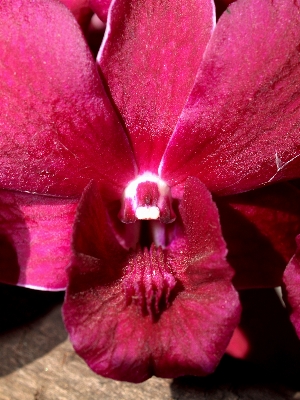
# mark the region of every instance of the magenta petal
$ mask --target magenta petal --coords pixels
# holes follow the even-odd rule
[[[232,271],[225,260],[226,249],[221,233],[217,210],[207,189],[197,179],[189,179],[180,209],[183,227],[183,232],[164,250],[152,246],[149,250],[138,249],[128,253],[123,250],[115,239],[101,199],[93,187],[87,189],[80,204],[74,232],[75,257],[68,271],[69,285],[63,310],[65,322],[75,349],[95,372],[111,378],[136,382],[140,382],[154,375],[165,377],[174,377],[186,374],[202,375],[213,371],[224,352],[239,318],[239,297],[231,285]],[[153,288],[160,278],[166,279],[161,293]],[[159,294],[160,302],[154,305]],[[155,314],[156,305],[160,311]],[[161,263],[156,264],[159,257]]]
[[[56,1],[48,1],[36,2],[24,0],[8,0],[0,4],[0,51],[1,55],[0,74],[0,92],[1,102],[0,125],[1,129],[0,146],[0,166],[1,188],[60,195],[78,195],[93,177],[96,180],[104,179],[109,186],[114,186],[121,192],[120,186],[124,186],[134,175],[134,161],[127,139],[105,93],[97,73],[95,63],[87,47],[76,22],[65,7]]]
[[[113,263],[118,263],[126,256],[127,252],[120,244],[116,237],[116,235],[107,212],[105,204],[100,193],[101,187],[94,182],[91,182],[85,189],[80,201],[78,208],[73,230],[73,247],[75,254],[84,254],[99,259],[104,258],[105,262],[109,260]]]
[[[66,274],[65,269],[70,261],[71,253],[71,232],[78,199],[62,199],[51,197],[26,194],[2,190],[0,194],[0,282],[41,289],[54,290],[64,290],[66,286]]]
[[[78,22],[82,27],[86,27],[90,20],[93,13],[91,9],[89,4],[89,0],[60,0],[60,2],[64,4],[72,13],[75,17]]]
[[[173,185],[184,181],[187,176],[196,176],[204,182],[210,190],[230,194],[254,188],[265,183],[299,176],[300,137],[299,133],[300,123],[300,55],[299,51],[300,35],[299,26],[300,22],[299,1],[267,0],[242,0],[233,3],[221,17],[209,44],[194,87],[165,155],[161,166],[162,177]]]
[[[163,153],[192,87],[202,56],[212,32],[214,25],[214,4],[209,0],[192,0],[185,2],[178,0],[120,0],[113,3],[108,23],[107,34],[102,47],[98,56],[99,65],[110,90],[115,103],[123,118],[131,139],[139,166],[142,171],[149,169],[156,172]]]
[[[220,215],[223,234],[229,250],[227,259],[236,272],[233,281],[236,288],[241,289],[281,286],[282,282],[282,276],[286,265],[295,252],[296,248],[295,237],[300,231],[300,191],[296,188],[289,184],[282,183],[253,191],[235,195],[218,198],[217,203]]]

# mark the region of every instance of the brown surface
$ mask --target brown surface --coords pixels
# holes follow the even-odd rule
[[[208,378],[197,378],[189,377],[172,380],[153,378],[139,385],[105,379],[92,373],[85,364],[74,352],[67,338],[60,315],[60,307],[63,294],[38,292],[1,285],[0,301],[0,400],[96,400],[100,399],[137,400],[197,400],[265,400],[300,399],[300,367],[286,364],[279,366],[260,367],[228,358],[224,359],[216,373]]]

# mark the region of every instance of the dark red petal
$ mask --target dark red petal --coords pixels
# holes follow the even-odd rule
[[[230,282],[233,272],[225,260],[226,249],[221,233],[217,210],[206,188],[198,180],[190,179],[187,183],[184,197],[180,209],[185,235],[179,237],[164,252],[168,265],[178,286],[171,293],[169,304],[156,316],[144,312],[138,298],[132,298],[129,303],[126,290],[128,283],[128,260],[132,257],[138,257],[141,264],[145,258],[140,249],[130,254],[123,251],[114,235],[111,225],[100,197],[92,186],[85,192],[79,209],[74,232],[74,247],[76,251],[73,262],[68,270],[69,285],[63,310],[65,322],[75,349],[95,372],[115,379],[141,382],[154,374],[163,377],[174,377],[186,374],[202,375],[213,371],[225,350],[239,317],[239,306],[238,297]],[[136,275],[131,286],[139,284],[140,276]],[[156,279],[148,275],[145,280]],[[137,297],[142,295],[137,287]],[[197,229],[199,234],[195,236]]]
[[[156,172],[163,153],[192,87],[202,56],[212,32],[214,25],[214,4],[209,0],[192,0],[185,2],[178,0],[122,0],[114,2],[112,6],[105,39],[98,55],[99,64],[114,101],[124,120],[129,133],[140,169]]]
[[[241,194],[218,198],[217,203],[221,219],[222,231],[228,247],[228,261],[235,270],[235,276],[233,280],[235,287],[239,289],[263,287],[271,287],[280,286],[282,282],[282,275],[287,263],[295,252],[296,248],[295,236],[300,233],[300,191],[289,184],[278,184],[273,186]]]
[[[233,272],[225,260],[227,250],[221,231],[218,212],[210,194],[202,183],[194,178],[190,178],[186,181],[184,194],[179,209],[184,228],[184,236],[173,241],[170,246],[171,268],[177,272],[184,289],[175,300],[169,312],[163,316],[167,319],[164,330],[168,331],[172,326],[176,326],[177,331],[174,337],[174,341],[170,341],[170,335],[166,334],[160,338],[166,349],[171,345],[174,352],[158,363],[159,376],[172,377],[186,374],[201,375],[213,372],[223,354],[239,318],[239,303],[237,294],[231,284]],[[187,353],[189,357],[185,360]]]
[[[114,258],[118,264],[122,258],[127,257],[127,251],[120,244],[116,237],[116,233],[110,220],[106,206],[100,193],[102,188],[92,181],[86,188],[83,194],[78,208],[73,230],[73,247],[75,254],[84,254],[99,259],[104,258],[104,262],[109,260],[113,263]]]
[[[300,21],[299,0],[265,0],[242,0],[230,5],[226,12],[221,16],[208,47],[193,90],[163,159],[161,167],[162,177],[172,185],[184,181],[187,176],[198,176],[211,191],[230,194],[254,188],[265,183],[299,176],[300,134],[300,46]]]
[[[22,0],[8,0],[0,4],[0,92],[1,102],[0,125],[0,167],[1,187],[25,191],[63,195],[78,195],[93,177],[96,180],[104,179],[110,187],[115,185],[119,192],[134,175],[134,163],[127,139],[105,93],[97,73],[95,64],[83,39],[78,25],[67,9],[57,1],[47,1],[37,2]]]
[[[194,286],[193,290],[187,290],[178,295],[168,312],[164,313],[161,319],[158,333],[151,346],[157,349],[153,356],[157,364],[154,375],[170,378],[185,375],[205,375],[213,372],[224,353],[233,332],[239,320],[239,307],[238,296],[229,282],[215,276],[210,281]],[[155,326],[152,326],[153,336],[155,335]]]
[[[297,243],[297,250],[295,254],[292,258],[287,266],[285,271],[283,277],[286,293],[286,298],[291,314],[290,318],[295,328],[297,334],[300,339],[300,235],[298,235],[296,239]]]
[[[55,290],[65,290],[67,278],[65,270],[71,258],[71,232],[78,199],[63,199],[52,197],[27,194],[1,190],[0,195],[0,282],[40,289]]]
[[[227,252],[226,245],[222,235],[219,217],[218,210],[212,199],[211,195],[204,185],[197,178],[188,178],[185,184],[185,189],[182,200],[179,207],[179,211],[185,228],[185,239],[187,243],[187,256],[193,258],[198,258],[200,253],[204,257],[214,254],[221,260],[220,266],[229,273],[228,278],[232,278],[232,272],[230,267],[224,262]]]

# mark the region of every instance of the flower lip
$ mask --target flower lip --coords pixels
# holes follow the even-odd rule
[[[175,286],[178,292],[179,283],[173,274],[167,261],[165,254],[161,247],[156,247],[153,243],[148,251],[147,247],[143,249],[139,248],[130,255],[127,268],[128,270],[122,282],[127,305],[133,303],[138,305],[143,315],[149,315],[153,320],[157,319],[162,312],[169,307],[176,292]]]
[[[125,249],[116,236],[100,186],[97,182],[92,182],[85,191],[80,202],[73,232],[74,257],[67,270],[69,279],[64,310],[64,319],[75,349],[95,372],[110,378],[135,382],[140,382],[154,375],[170,378],[185,375],[202,375],[213,371],[224,352],[234,329],[238,325],[239,315],[238,295],[231,284],[233,272],[225,260],[226,246],[222,236],[217,209],[210,194],[203,184],[195,178],[188,178],[181,202],[176,210],[177,219],[174,224],[163,224],[159,221],[140,221],[136,224],[119,224],[129,228],[141,225],[147,228],[152,226],[162,228],[162,237],[171,227],[176,228],[171,242],[164,247],[160,245],[161,240],[153,240],[149,247],[144,245],[141,240],[133,250]],[[181,223],[183,229],[176,230]]]
[[[150,172],[145,172],[129,183],[125,189],[123,194],[122,205],[119,215],[119,217],[123,223],[132,223],[138,220],[159,220],[164,223],[170,223],[174,221],[176,217],[172,207],[172,200],[169,186],[161,179],[156,175]]]

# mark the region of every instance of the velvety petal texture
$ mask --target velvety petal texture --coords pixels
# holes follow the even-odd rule
[[[158,166],[166,146],[193,85],[198,68],[215,23],[214,6],[212,0],[192,0],[185,2],[178,0],[122,0],[113,2],[104,40],[98,56],[98,62],[115,104],[124,120],[133,146],[138,165],[141,171],[148,170],[157,173]]]
[[[64,4],[72,13],[75,17],[79,24],[84,28],[88,25],[93,13],[93,12],[90,7],[89,0],[60,0],[60,2]]]
[[[160,167],[161,176],[172,185],[182,182],[190,175],[199,177],[211,191],[222,193],[235,193],[254,188],[266,183],[299,176],[298,160],[300,153],[300,53],[299,49],[300,37],[300,17],[299,0],[265,0],[242,0],[231,4],[221,17],[210,41],[196,79],[196,83],[167,149]]]
[[[296,243],[295,238],[300,232],[300,191],[294,185],[282,183],[268,187],[236,195],[223,197],[216,199],[221,221],[222,232],[229,251],[227,259],[236,272],[233,281],[237,289],[272,287],[281,286],[284,269],[296,250]]]
[[[170,378],[188,374],[201,376],[213,372],[226,349],[240,316],[239,298],[235,288],[263,287],[281,284],[284,266],[295,251],[284,276],[288,299],[292,307],[292,319],[300,336],[300,235],[295,248],[294,238],[300,231],[300,193],[296,186],[285,184],[257,189],[279,180],[300,177],[300,0],[239,0],[230,6],[220,19],[216,30],[214,3],[210,0],[113,0],[111,6],[108,0],[57,0],[0,0],[0,281],[29,287],[56,290],[67,289],[63,310],[65,323],[75,349],[95,372],[107,377],[139,383],[153,375]],[[105,21],[109,5],[108,20],[104,40],[95,63],[71,10],[79,22],[90,16],[90,7]],[[239,332],[239,345],[243,340],[242,325]],[[101,22],[95,13],[95,25]]]
[[[0,3],[0,91],[1,103],[0,126],[0,184],[2,188],[64,196],[80,194],[91,179],[104,180],[109,187],[120,195],[122,187],[135,175],[135,165],[127,138],[110,104],[99,78],[94,61],[85,43],[77,23],[66,8],[58,2],[53,0],[30,1],[24,0],[5,0]]]
[[[74,199],[63,199],[45,196],[41,196],[2,190],[0,194],[0,282],[39,289],[56,290],[65,290],[67,279],[65,270],[71,258],[71,233],[78,200]]]
[[[184,196],[179,208],[178,225],[173,229],[178,230],[174,240],[166,248],[157,247],[153,244],[148,248],[137,248],[128,253],[117,241],[99,194],[95,187],[90,186],[83,195],[76,220],[74,232],[74,260],[68,269],[69,283],[63,310],[65,322],[75,349],[95,372],[107,377],[135,382],[140,382],[154,375],[165,377],[174,377],[187,374],[202,375],[213,371],[220,359],[239,320],[239,305],[238,296],[231,283],[232,271],[225,260],[226,248],[221,233],[217,210],[208,191],[200,181],[192,178],[187,181]]]

